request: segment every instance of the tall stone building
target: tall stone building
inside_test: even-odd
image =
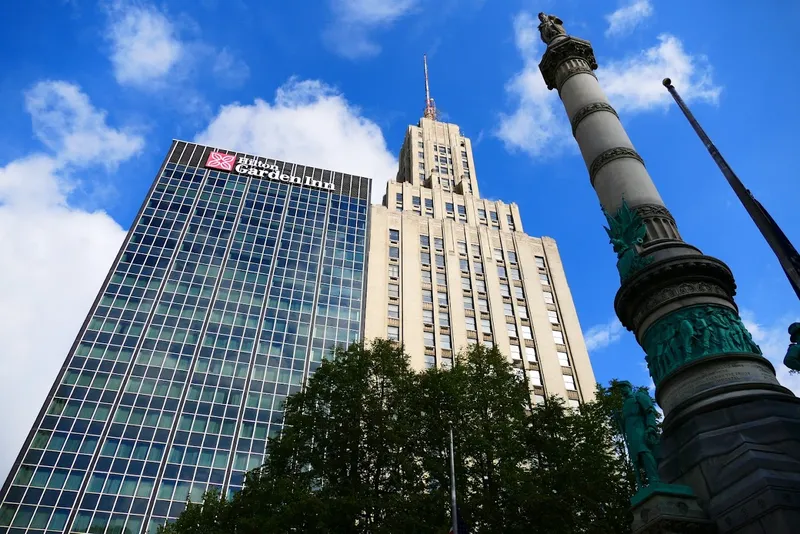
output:
[[[426,65],[426,108],[417,126],[409,126],[400,152],[399,170],[395,180],[388,183],[382,205],[371,206],[365,339],[388,338],[401,341],[410,355],[413,368],[451,367],[454,354],[471,343],[496,344],[502,353],[508,355],[520,374],[526,372],[538,403],[547,395],[560,394],[574,406],[593,397],[595,380],[568,284],[555,241],[549,237],[536,238],[525,233],[517,204],[480,198],[471,142],[456,125],[438,120],[434,102],[429,96]]]

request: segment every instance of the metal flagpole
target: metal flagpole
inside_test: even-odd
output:
[[[673,86],[669,78],[665,78],[662,83],[670,93],[700,138],[750,216],[774,252],[799,300],[800,298],[800,255],[769,213],[743,184],[732,170],[693,115]]]
[[[452,534],[458,534],[458,527],[456,497],[455,465],[454,458],[454,444],[452,423],[450,423],[449,433],[450,443],[450,465],[451,487],[451,507],[452,529]]]

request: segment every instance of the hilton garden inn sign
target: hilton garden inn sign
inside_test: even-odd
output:
[[[229,172],[234,172],[241,175],[247,175],[274,180],[332,191],[336,188],[333,182],[325,182],[309,177],[303,178],[282,173],[277,165],[265,163],[266,161],[253,158],[239,157],[219,152],[210,152],[206,163],[206,167]]]

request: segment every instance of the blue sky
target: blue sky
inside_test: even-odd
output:
[[[433,95],[446,120],[459,124],[473,142],[481,195],[519,203],[526,233],[556,238],[599,381],[621,377],[644,384],[649,382],[639,345],[614,320],[613,301],[618,285],[614,256],[603,229],[604,221],[556,94],[545,90],[537,66],[544,48],[534,31],[537,11],[559,14],[571,34],[592,40],[600,67],[598,75],[686,240],[728,263],[739,280],[738,304],[755,338],[779,369],[780,380],[800,392],[800,381],[779,366],[788,341],[786,326],[800,316],[800,308],[774,257],[697,138],[659,82],[669,75],[734,169],[800,247],[794,152],[800,108],[794,104],[798,79],[792,62],[793,34],[800,20],[800,4],[770,0],[760,3],[757,13],[744,0],[675,1],[635,0],[488,1],[482,0],[318,0],[314,2],[89,0],[30,0],[0,5],[4,29],[0,36],[4,70],[0,83],[0,321],[0,476],[9,468],[173,137],[193,140],[373,177],[379,191],[395,173],[396,157],[407,125],[417,122],[423,110],[422,55],[428,53]]]

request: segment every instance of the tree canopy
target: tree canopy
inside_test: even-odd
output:
[[[527,384],[497,350],[475,345],[457,357],[452,369],[432,369],[415,374],[403,349],[392,342],[378,340],[367,346],[358,343],[337,351],[333,359],[322,364],[302,391],[287,398],[283,433],[269,443],[266,463],[247,474],[244,489],[228,500],[211,491],[198,503],[190,503],[177,521],[160,529],[161,534],[263,534],[291,532],[353,534],[445,533],[450,523],[449,428],[453,427],[459,512],[472,533],[569,534],[630,532],[629,499],[635,489],[622,438],[612,420],[621,400],[612,388],[598,387],[597,400],[575,409],[567,408],[557,396],[533,406]]]

